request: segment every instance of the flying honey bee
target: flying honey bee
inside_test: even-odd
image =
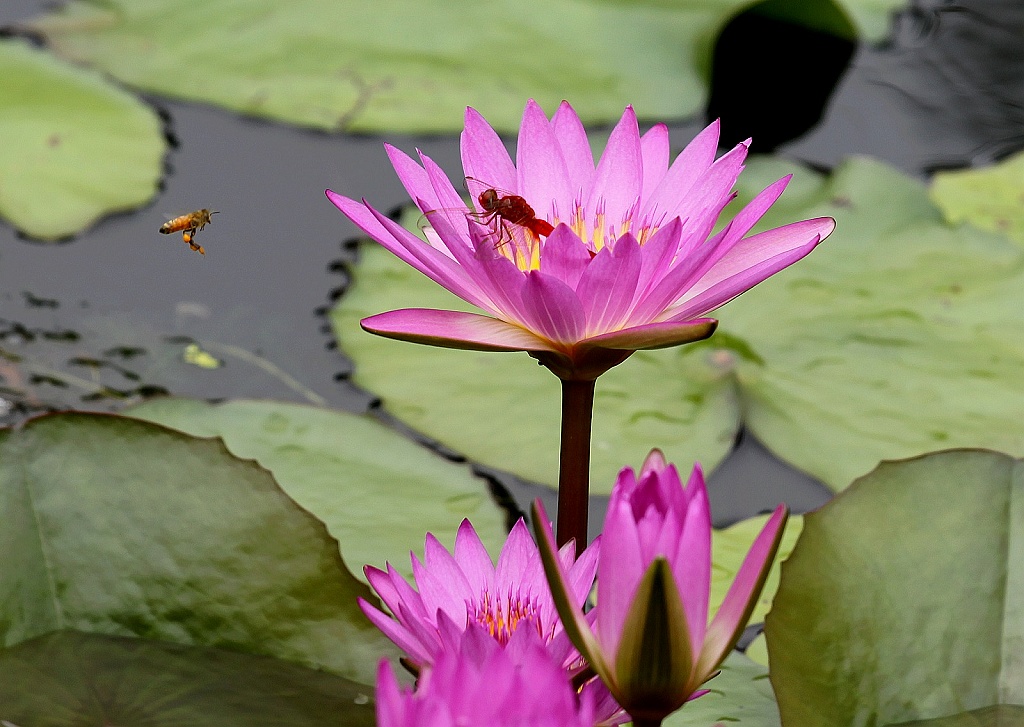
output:
[[[218,212],[207,209],[202,209],[174,218],[166,222],[158,230],[164,234],[181,231],[183,240],[193,250],[205,255],[205,250],[199,245],[192,241],[197,231],[204,229],[205,225],[212,222],[211,216]]]

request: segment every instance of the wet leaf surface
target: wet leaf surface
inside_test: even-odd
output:
[[[597,381],[591,488],[608,493],[623,463],[640,462],[651,447],[659,447],[674,462],[700,461],[710,470],[724,457],[742,420],[752,434],[783,459],[838,490],[883,459],[910,456],[944,447],[981,446],[1024,454],[1017,403],[1024,395],[1024,253],[1004,238],[969,227],[947,227],[923,185],[878,162],[852,158],[829,178],[804,169],[763,223],[773,225],[824,214],[837,218],[837,232],[804,260],[717,311],[722,325],[709,341],[670,350],[638,353]],[[367,245],[350,290],[332,315],[341,346],[356,362],[355,382],[382,396],[386,408],[414,428],[481,462],[551,486],[556,479],[559,393],[556,379],[523,354],[469,353],[391,341],[361,332],[357,321],[368,315],[402,307],[470,308],[375,245]],[[752,159],[740,182],[740,196],[747,198],[794,167],[775,158]]]
[[[156,194],[166,146],[160,121],[154,111],[95,72],[69,65],[19,40],[0,38],[0,75],[4,80],[4,92],[0,97],[0,201],[0,215],[29,237],[50,240],[71,236],[96,222],[101,216],[142,206]]]
[[[803,535],[782,570],[782,578],[766,628],[773,684],[786,725],[887,724],[934,718],[990,706],[1024,702],[1024,612],[1020,607],[1024,587],[1021,536],[1024,531],[1024,469],[1020,461],[999,453],[977,450],[944,452],[906,461],[884,463],[820,510],[805,517]],[[989,724],[964,717],[949,724]]]
[[[137,419],[95,414],[58,414],[33,419],[18,430],[0,430],[0,550],[7,554],[0,566],[0,641],[7,646],[59,629],[142,637],[261,653],[324,668],[365,683],[373,683],[377,660],[390,650],[387,642],[359,611],[356,597],[372,598],[368,588],[348,573],[335,541],[321,523],[288,497],[261,466],[232,456],[220,441],[199,439]]]
[[[363,579],[361,567],[367,563],[382,568],[387,560],[400,572],[411,576],[410,550],[422,555],[425,533],[431,532],[450,548],[462,519],[469,517],[488,550],[496,557],[506,539],[505,512],[491,500],[485,481],[472,475],[467,466],[451,463],[369,417],[286,403],[238,400],[216,405],[189,399],[160,399],[126,410],[126,414],[204,437],[220,437],[235,456],[256,461],[271,472],[283,489],[300,505],[322,520],[338,542],[353,573]]]
[[[316,727],[336,725],[372,727],[375,722],[371,688],[321,671],[316,671],[283,661],[224,650],[62,631],[0,651],[0,713],[9,726],[79,727],[83,725],[150,725],[154,727]]]
[[[77,3],[32,24],[65,57],[89,63],[132,85],[154,93],[217,104],[244,113],[329,130],[431,132],[460,130],[464,106],[475,106],[497,129],[516,129],[524,100],[532,97],[550,109],[568,97],[586,123],[607,123],[617,118],[629,102],[646,118],[681,118],[697,112],[705,101],[710,37],[747,0],[690,0],[680,3],[560,0],[499,5],[462,0],[442,4],[400,0],[381,2],[302,0],[283,6],[271,0],[239,4],[226,0],[160,0],[142,5],[125,0]],[[875,40],[883,36],[889,11],[903,4],[895,0],[847,0],[840,5],[850,11],[853,22]],[[837,12],[832,4],[776,3],[793,7],[790,14],[812,26],[834,27]]]

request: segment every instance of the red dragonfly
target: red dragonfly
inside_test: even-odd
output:
[[[545,237],[551,234],[554,228],[549,222],[536,216],[535,211],[522,196],[509,193],[470,177],[466,177],[466,185],[474,196],[482,211],[463,213],[485,226],[491,227],[493,232],[497,236],[495,247],[498,247],[514,239],[514,227],[517,226],[530,231],[535,237]]]

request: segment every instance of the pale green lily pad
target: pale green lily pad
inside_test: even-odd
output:
[[[772,679],[784,724],[794,727],[887,724],[937,718],[999,704],[1024,704],[1024,463],[1001,453],[960,449],[881,465],[817,512],[806,515],[804,530],[791,558],[783,565],[781,583],[765,624]]]
[[[766,668],[751,661],[741,654],[734,651],[721,666],[721,673],[703,686],[711,692],[687,704],[664,720],[665,727],[710,727],[718,723],[740,727],[781,727],[780,717]]]
[[[129,210],[148,202],[157,192],[166,145],[159,119],[151,108],[104,79],[99,73],[71,66],[20,40],[0,40],[0,78],[4,79],[0,102],[0,215],[28,236],[43,239],[58,239],[76,234],[107,214]]]
[[[506,538],[505,512],[494,503],[483,480],[472,475],[468,467],[450,462],[369,417],[289,403],[241,400],[212,405],[198,400],[165,398],[151,401],[128,410],[126,414],[187,432],[197,437],[221,437],[229,450],[238,457],[254,460],[270,471],[289,496],[324,522],[338,542],[352,571],[363,579],[362,565],[370,564],[383,568],[387,560],[400,572],[411,576],[410,550],[422,556],[426,532],[431,532],[450,548],[461,521],[468,517],[495,560]]]
[[[997,705],[950,716],[926,720],[900,723],[899,727],[1024,727],[1024,706],[1016,705]]]
[[[981,446],[1024,455],[1019,403],[1024,392],[1024,253],[1005,239],[967,226],[947,227],[923,185],[876,161],[850,158],[830,178],[771,158],[750,160],[740,182],[740,198],[748,198],[779,176],[795,171],[797,178],[765,219],[774,225],[827,214],[838,219],[837,231],[805,259],[719,310],[720,328],[709,341],[662,351],[640,352],[597,380],[591,490],[608,493],[621,466],[638,465],[653,446],[684,468],[697,459],[711,470],[728,452],[741,421],[777,455],[838,490],[882,460],[916,455],[942,447]],[[403,307],[470,308],[376,245],[368,245],[333,319],[341,346],[356,362],[356,382],[381,396],[387,408],[414,428],[483,463],[553,486],[557,480],[559,389],[557,380],[524,353],[472,353],[397,342],[366,334],[357,326],[361,317]]]
[[[739,522],[727,528],[713,531],[710,613],[715,614],[721,604],[751,546],[770,516],[762,515]],[[781,563],[790,555],[802,529],[804,517],[791,515],[789,519],[773,565],[767,577],[761,595],[747,623],[754,624],[762,622],[771,605],[778,586]]]
[[[374,599],[369,588],[350,575],[326,527],[288,497],[258,463],[235,458],[219,440],[203,440],[138,419],[98,414],[58,414],[33,419],[17,430],[0,430],[0,626],[0,644],[8,646],[60,629],[159,639],[189,645],[215,646],[269,655],[327,669],[362,683],[374,683],[377,660],[394,649],[360,612],[356,597]]]
[[[274,0],[253,0],[241,4],[232,0],[96,0],[74,3],[32,24],[60,54],[95,66],[133,86],[172,97],[209,102],[245,113],[328,130],[431,132],[460,130],[464,106],[475,106],[497,128],[508,131],[517,128],[525,100],[533,97],[550,113],[567,97],[587,123],[607,123],[617,119],[630,102],[644,118],[681,118],[697,113],[705,103],[713,35],[735,14],[752,4],[749,0],[685,0],[671,3],[586,0],[526,0],[508,6],[467,0],[430,4],[415,0],[294,0],[284,5]],[[902,0],[845,0],[854,22],[878,41],[886,31],[888,12],[904,4]],[[796,16],[814,27],[838,11],[795,2]]]
[[[347,727],[372,727],[374,723],[373,689],[333,675],[278,660],[223,650],[61,631],[0,651],[0,707],[5,725],[59,727],[81,727],[85,725],[145,725],[149,727],[318,727],[343,724]]]
[[[1024,151],[1008,158],[992,166],[984,168],[937,172],[932,180],[931,197],[942,210],[946,218],[952,223],[967,222],[984,229],[1005,234],[1024,245]]]

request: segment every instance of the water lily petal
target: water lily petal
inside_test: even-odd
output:
[[[813,220],[793,224],[787,233],[781,228],[750,237],[739,244],[681,298],[681,302],[670,310],[670,319],[685,319],[700,312],[713,310],[809,254],[822,241],[821,230],[831,231],[830,218],[822,218],[829,221]],[[765,259],[759,259],[768,251],[776,252],[775,256]],[[779,250],[785,245],[789,245],[799,243],[788,249]]]
[[[683,535],[679,542],[679,549],[672,560],[673,574],[680,587],[682,602],[686,614],[693,655],[699,654],[704,640],[708,616],[711,569],[712,528],[710,508],[703,472],[699,464],[695,464],[685,490],[690,497],[685,510],[685,518],[681,524]]]
[[[542,218],[551,218],[555,209],[569,209],[572,198],[567,167],[557,138],[543,111],[537,103],[531,99],[527,104],[522,118],[517,147],[517,165],[518,183],[515,190],[533,206],[536,214]],[[543,207],[539,201],[544,200]]]
[[[449,348],[483,351],[539,351],[551,349],[551,343],[518,326],[486,316],[466,312],[428,309],[400,309],[365,318],[359,323],[364,330],[384,337]]]
[[[523,291],[523,308],[528,318],[524,321],[530,329],[552,341],[559,343],[574,343],[582,338],[586,323],[582,306],[574,291],[559,280],[536,271],[527,274],[526,281]]]
[[[720,132],[720,122],[716,119],[703,130],[679,153],[666,174],[655,189],[644,189],[644,204],[641,210],[641,216],[646,219],[669,219],[679,216],[678,205],[684,199],[698,179],[710,166],[715,158]]]
[[[640,142],[643,172],[641,192],[641,197],[645,198],[650,196],[660,183],[667,173],[670,151],[670,144],[668,128],[664,123],[658,123],[641,136]]]
[[[520,518],[513,527],[499,555],[494,571],[495,581],[499,583],[519,583],[526,587],[530,585],[523,582],[523,576],[531,560],[535,560],[536,546],[522,518]]]
[[[572,289],[577,289],[580,279],[592,260],[592,255],[580,238],[565,224],[559,224],[545,242],[544,253],[541,259],[541,272],[559,279]]]
[[[424,169],[409,156],[395,146],[385,143],[385,151],[403,186],[413,201],[422,200],[422,204],[418,202],[421,211],[425,212],[436,209],[442,206],[439,202]]]
[[[494,579],[494,568],[491,558],[475,530],[468,519],[463,519],[456,536],[454,552],[455,559],[459,564],[469,584],[470,592],[482,593],[492,588]]]
[[[639,198],[643,177],[639,130],[635,113],[629,105],[620,120],[613,129],[606,147],[597,166],[594,181],[586,207],[588,218],[592,218],[595,213],[603,209],[607,225],[619,225]]]
[[[717,325],[717,320],[708,317],[688,320],[653,323],[620,330],[587,339],[581,347],[586,348],[602,348],[633,351],[659,349],[702,340],[712,335]]]
[[[475,178],[502,189],[514,191],[517,180],[516,169],[506,148],[498,135],[475,109],[467,107],[464,119],[464,129],[460,138],[462,163],[466,176]]]
[[[670,214],[681,217],[684,221],[682,236],[701,241],[705,240],[712,230],[719,215],[724,208],[734,197],[732,191],[743,168],[750,141],[748,140],[739,144],[714,162],[697,181],[692,189]],[[680,254],[689,254],[689,249],[680,249]]]
[[[415,661],[420,663],[430,660],[430,655],[419,640],[414,637],[406,628],[389,616],[380,611],[360,597],[358,601],[360,607],[367,619],[377,627],[383,634],[411,657]]]
[[[642,260],[640,245],[632,235],[628,233],[619,238],[615,245],[602,248],[587,267],[576,289],[586,317],[587,332],[588,336],[618,328],[630,308],[639,277]]]
[[[718,666],[735,644],[753,610],[757,596],[762,588],[780,544],[789,512],[785,505],[779,505],[755,540],[743,562],[719,609],[708,628],[695,672],[701,683]]]
[[[583,125],[578,116],[569,104],[563,101],[553,116],[550,123],[553,131],[562,151],[562,157],[566,166],[573,200],[578,200],[581,205],[585,202],[591,188],[595,172],[595,167],[592,150]],[[565,221],[571,213],[571,209],[558,209],[558,214]]]
[[[603,533],[602,551],[597,573],[599,614],[595,625],[597,637],[605,653],[612,654],[616,653],[625,620],[637,585],[645,569],[638,532],[629,503],[616,498],[614,494],[606,515]],[[619,474],[617,486],[625,478],[634,479],[633,471],[627,468]]]

